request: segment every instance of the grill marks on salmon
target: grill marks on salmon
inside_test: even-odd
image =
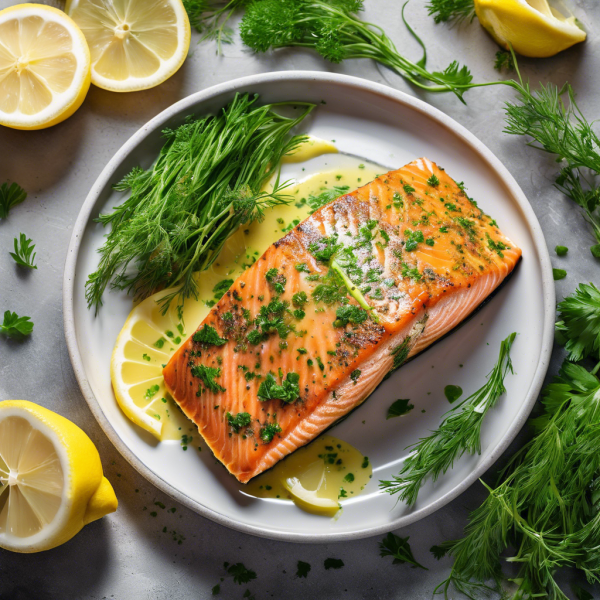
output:
[[[244,484],[301,446],[305,445],[364,401],[373,392],[385,376],[458,325],[491,294],[516,266],[521,252],[444,171],[424,157],[385,175],[319,209],[275,244],[234,283],[193,335],[176,353],[163,371],[167,389],[226,468]],[[223,340],[217,345],[199,341],[198,331],[213,331]],[[277,386],[272,399],[263,399],[269,383]],[[350,322],[346,307],[353,307]]]

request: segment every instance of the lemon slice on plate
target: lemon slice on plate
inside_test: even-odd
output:
[[[71,539],[83,526],[116,510],[118,504],[111,484],[104,478],[98,451],[87,435],[73,423],[61,416],[31,402],[16,400],[0,402],[0,547],[13,551],[27,553],[51,549]]]
[[[56,8],[37,4],[21,4],[0,11],[0,124],[17,129],[42,129],[59,123],[73,114],[82,104],[90,85],[90,53],[84,36],[72,19]]]
[[[151,88],[164,82],[180,68],[188,53],[191,36],[189,18],[180,0],[82,0],[67,0],[66,11],[81,28],[89,44],[92,60],[92,83],[101,88],[118,92],[136,91]]]
[[[475,11],[482,25],[503,48],[508,49],[510,44],[517,53],[530,57],[547,57],[552,56],[586,39],[586,33],[579,28],[574,17],[567,17],[549,5],[547,0],[475,0]]]

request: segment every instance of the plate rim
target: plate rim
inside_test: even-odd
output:
[[[162,111],[139,129],[120,147],[103,169],[92,186],[81,208],[73,228],[67,252],[63,278],[63,321],[68,352],[79,387],[93,415],[110,441],[135,470],[156,487],[188,508],[212,521],[238,531],[259,537],[276,540],[306,543],[323,543],[356,540],[377,535],[409,525],[437,511],[464,492],[495,463],[523,427],[539,395],[550,361],[553,345],[555,313],[555,292],[550,257],[540,224],[527,198],[514,178],[498,157],[470,131],[445,113],[422,100],[388,86],[353,76],[317,71],[278,71],[247,76],[212,86],[183,98]],[[146,466],[127,446],[105,415],[87,379],[77,341],[74,317],[74,280],[80,246],[93,209],[101,192],[110,181],[124,158],[151,133],[171,118],[220,94],[238,91],[253,85],[279,83],[283,81],[320,82],[371,92],[415,110],[449,130],[481,158],[498,176],[517,203],[522,212],[539,256],[541,270],[544,311],[542,341],[539,360],[527,395],[509,429],[484,460],[455,487],[426,507],[405,514],[386,524],[347,532],[306,533],[281,531],[240,522],[203,505],[172,486]]]

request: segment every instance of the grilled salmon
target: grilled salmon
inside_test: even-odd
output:
[[[512,272],[522,253],[444,170],[423,157],[325,205],[267,249],[263,256],[242,274],[163,370],[166,387],[185,414],[194,422],[214,454],[240,482],[245,483],[307,443],[363,402],[387,375],[462,322]]]

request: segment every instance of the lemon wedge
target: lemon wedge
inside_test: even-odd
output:
[[[21,4],[0,11],[0,124],[17,129],[40,129],[52,126],[71,116],[82,104],[90,85],[90,53],[84,36],[72,19],[56,8],[37,4]]]
[[[89,44],[92,60],[92,83],[101,88],[117,92],[137,91],[154,87],[164,82],[180,68],[188,53],[191,36],[189,20],[181,0],[80,0],[67,0],[66,11],[81,28]]]
[[[284,486],[288,491],[293,500],[296,505],[306,512],[318,515],[331,517],[335,516],[338,511],[341,507],[339,503],[329,498],[318,496],[316,491],[308,490],[304,488],[299,479],[295,477],[290,477],[284,481]]]
[[[489,32],[499,45],[508,50],[510,44],[518,54],[530,57],[547,57],[552,56],[586,39],[586,33],[578,26],[575,17],[567,17],[554,8],[550,7],[547,0],[475,0],[475,10],[482,26]]]
[[[111,484],[104,478],[98,451],[87,435],[77,426],[63,417],[31,402],[20,400],[0,401],[0,547],[17,552],[28,553],[51,549],[68,541],[85,525],[116,510],[118,503]]]

